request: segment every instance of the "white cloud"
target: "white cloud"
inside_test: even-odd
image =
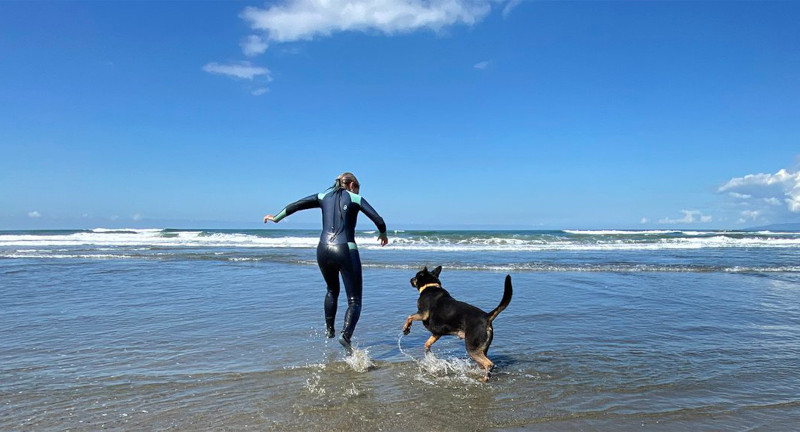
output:
[[[504,18],[507,18],[508,16],[515,7],[522,3],[522,0],[510,0],[503,9],[502,14]]]
[[[489,61],[483,61],[478,63],[473,66],[476,69],[483,70],[487,69],[489,65]]]
[[[747,210],[749,211],[742,211],[741,214],[741,218],[739,219],[739,223],[743,223],[751,221],[757,221],[761,216],[761,212],[756,210],[757,211],[751,211]]]
[[[698,223],[707,223],[712,222],[712,216],[703,215],[700,211],[694,210],[680,210],[684,214],[683,218],[677,219],[664,218],[659,220],[658,223],[663,224],[676,224],[681,223],[685,224]]]
[[[142,215],[137,213],[137,214],[132,215],[132,220],[137,221],[139,221],[143,219]]]
[[[257,35],[250,35],[241,41],[240,45],[244,54],[249,57],[253,57],[262,54],[267,50],[268,46],[267,42],[261,37]]]
[[[29,212],[28,215],[29,218],[40,218],[41,216],[40,212],[34,210],[34,211]]]
[[[249,62],[244,61],[239,63],[224,65],[213,62],[208,64],[203,67],[204,71],[214,74],[218,74],[225,75],[237,78],[252,80],[258,76],[265,76],[267,80],[271,80],[270,72],[267,68],[254,66]]]
[[[642,224],[647,224],[649,221],[649,219],[645,217],[643,217],[640,222]]]
[[[750,174],[730,180],[718,189],[719,193],[724,193],[741,203],[756,209],[751,211],[763,210],[767,207],[780,208],[779,213],[791,214],[800,212],[800,171],[794,173],[781,168],[776,174]]]
[[[256,34],[252,34],[239,41],[244,56],[253,57],[265,53],[271,44],[307,40],[331,35],[340,32],[375,32],[390,35],[413,32],[418,30],[439,31],[453,25],[472,26],[483,20],[492,10],[493,6],[503,6],[503,17],[507,16],[513,8],[520,4],[522,0],[278,0],[263,7],[246,7],[239,15]],[[262,75],[271,82],[270,71],[266,68],[254,66],[247,62],[224,64],[213,62],[202,67],[206,72],[251,80]],[[256,96],[264,94],[268,89],[258,88],[250,92]],[[476,69],[485,69],[490,63],[482,62],[475,65]]]
[[[502,0],[290,0],[267,8],[247,7],[240,15],[254,30],[264,31],[267,41],[288,42],[302,40],[310,40],[318,36],[327,36],[336,32],[351,31],[376,31],[388,34],[404,33],[424,29],[438,31],[445,27],[458,24],[473,25],[487,16],[493,3],[502,3]]]

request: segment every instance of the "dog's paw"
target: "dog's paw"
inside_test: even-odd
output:
[[[410,328],[403,328],[403,330],[402,331],[404,335],[406,335],[410,334]]]

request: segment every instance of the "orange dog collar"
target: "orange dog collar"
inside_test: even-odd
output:
[[[420,295],[426,288],[434,286],[436,287],[440,287],[441,289],[441,284],[439,283],[430,283],[423,285],[419,290]]]

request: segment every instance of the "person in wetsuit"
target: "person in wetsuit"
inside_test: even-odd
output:
[[[308,196],[288,205],[275,216],[269,214],[264,217],[264,222],[272,221],[276,223],[297,211],[321,207],[323,227],[317,249],[317,262],[327,286],[327,292],[324,305],[327,337],[332,339],[335,334],[334,325],[340,288],[339,279],[340,274],[345,287],[348,303],[348,307],[339,341],[348,353],[353,353],[350,342],[361,312],[362,292],[362,273],[360,257],[355,240],[355,229],[359,210],[368,216],[377,227],[380,233],[378,239],[383,247],[388,241],[384,220],[364,198],[359,195],[360,185],[353,173],[346,172],[338,176],[333,186],[321,193]]]

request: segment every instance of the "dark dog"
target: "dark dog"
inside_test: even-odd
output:
[[[489,313],[469,304],[455,300],[442,286],[438,277],[443,267],[439,266],[430,273],[426,267],[417,273],[415,277],[411,279],[411,285],[419,291],[418,312],[408,317],[403,328],[403,334],[409,334],[412,321],[422,321],[424,325],[432,334],[425,344],[426,352],[442,335],[455,335],[464,339],[468,354],[485,370],[486,374],[481,380],[488,381],[489,371],[494,363],[486,356],[493,337],[492,321],[509,305],[512,295],[512,288],[510,275],[506,276],[505,281],[504,294],[499,305]]]

